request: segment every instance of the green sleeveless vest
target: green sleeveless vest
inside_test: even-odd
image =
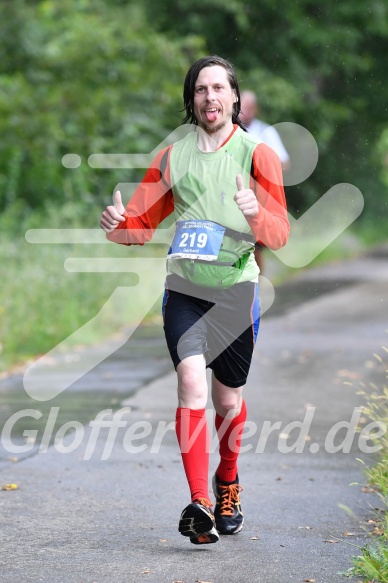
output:
[[[170,174],[174,203],[175,221],[190,220],[207,220],[216,222],[233,230],[252,235],[247,221],[233,200],[237,190],[236,183],[236,174],[242,174],[244,182],[244,186],[248,188],[254,150],[259,142],[239,127],[223,147],[214,152],[202,152],[197,145],[197,131],[193,131],[183,139],[173,145],[170,157]],[[167,273],[177,275],[199,285],[224,288],[244,281],[257,281],[258,269],[253,254],[253,244],[235,240],[225,235],[216,261],[212,262],[200,260],[180,259],[167,257]]]

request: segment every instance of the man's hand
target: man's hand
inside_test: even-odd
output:
[[[112,231],[116,228],[119,223],[125,221],[124,215],[125,209],[122,203],[121,195],[120,191],[116,191],[113,196],[113,200],[114,204],[110,206],[107,206],[101,217],[100,225],[103,230],[108,233]]]
[[[239,209],[245,216],[249,217],[253,217],[257,215],[259,211],[259,204],[256,197],[254,193],[251,189],[246,189],[245,190],[242,177],[239,173],[236,177],[236,183],[238,191],[234,197],[234,199],[237,204]]]

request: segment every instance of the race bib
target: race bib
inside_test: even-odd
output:
[[[197,220],[191,220],[189,221],[178,221],[176,224],[176,229],[169,253],[170,258],[202,259],[208,261],[213,261],[217,259],[221,246],[225,231],[225,227],[211,221]]]

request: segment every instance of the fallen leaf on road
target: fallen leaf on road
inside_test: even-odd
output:
[[[1,489],[5,491],[10,491],[18,489],[18,485],[15,483],[9,483],[11,484],[7,484],[3,485]]]
[[[255,537],[250,537],[250,540],[259,540],[259,537],[257,536],[253,536]]]
[[[341,542],[338,540],[330,539],[326,539],[322,541],[325,543],[337,543]]]
[[[316,579],[312,578],[314,579],[306,579],[302,580],[305,582],[303,583],[315,583],[316,581]]]
[[[141,574],[147,574],[151,573],[151,570],[147,568],[145,570],[144,568],[142,572],[141,570]]]
[[[8,460],[14,463],[18,462],[19,460],[19,458],[17,457],[8,457]]]
[[[355,533],[347,532],[343,532],[342,535],[343,536],[347,537],[352,536],[356,536],[356,534]]]
[[[372,493],[377,491],[373,488],[368,486],[364,486],[361,488],[361,492],[366,493]]]
[[[342,369],[337,371],[337,375],[340,377],[346,377],[352,379],[356,379],[360,378],[360,374],[358,372],[347,370],[349,369]]]
[[[160,542],[168,542],[168,539],[160,539]]]

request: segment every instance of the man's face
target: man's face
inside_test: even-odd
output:
[[[238,100],[235,91],[231,88],[226,69],[219,65],[202,68],[195,83],[194,98],[194,114],[199,126],[208,133],[214,133],[225,127],[228,124],[232,125],[233,104]]]

